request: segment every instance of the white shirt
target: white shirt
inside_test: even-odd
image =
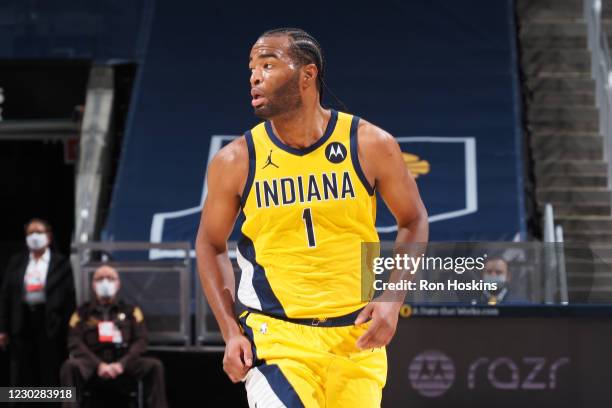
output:
[[[29,282],[40,282],[44,288],[48,272],[50,260],[50,250],[47,248],[41,257],[37,261],[34,257],[30,252],[29,258],[29,262],[27,266],[26,271],[24,278],[24,284],[27,286]]]

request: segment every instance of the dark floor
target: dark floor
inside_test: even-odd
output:
[[[248,407],[243,384],[233,384],[224,374],[222,368],[222,360],[223,354],[219,352],[198,353],[194,352],[151,352],[150,354],[160,358],[164,363],[166,378],[167,394],[170,407],[175,408],[191,407],[196,406],[203,408],[208,407],[228,407],[235,408]],[[5,386],[9,384],[8,375],[8,360],[5,352],[0,352],[0,385]],[[42,408],[46,404],[36,404],[37,408]]]
[[[219,352],[196,353],[192,352],[157,352],[151,353],[163,361],[166,371],[167,394],[171,408],[194,407],[216,407],[247,408],[246,395],[243,384],[233,384],[227,377],[222,369],[222,362],[223,354]]]

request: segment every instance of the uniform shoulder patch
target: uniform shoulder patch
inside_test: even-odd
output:
[[[144,318],[143,314],[141,310],[138,306],[135,306],[133,310],[133,316],[137,323],[143,322]]]
[[[79,314],[75,311],[71,316],[69,323],[69,326],[72,328],[76,327],[76,325],[80,322],[80,318]]]

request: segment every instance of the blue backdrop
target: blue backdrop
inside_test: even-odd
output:
[[[383,127],[399,139],[407,161],[415,173],[432,221],[431,236],[434,240],[510,239],[524,230],[523,195],[521,180],[520,134],[512,2],[480,0],[452,2],[424,1],[380,1],[375,4],[352,2],[350,8],[335,2],[314,2],[294,13],[282,2],[233,4],[157,1],[146,56],[143,63],[105,235],[112,240],[193,240],[204,190],[203,178],[209,156],[231,138],[218,137],[211,143],[213,135],[239,135],[257,123],[250,106],[247,61],[250,48],[260,32],[276,26],[299,26],[311,32],[324,45],[330,86],[351,111]],[[382,238],[393,238],[393,219],[383,205],[377,216]]]
[[[323,2],[315,0],[298,8],[284,1],[253,2],[142,0],[134,2],[107,0],[94,3],[59,0],[52,9],[46,2],[0,1],[5,15],[15,19],[15,30],[0,39],[0,51],[4,57],[84,57],[98,60],[129,59],[141,62],[104,238],[115,240],[193,240],[197,227],[206,165],[211,153],[234,137],[257,123],[250,106],[247,60],[250,47],[263,30],[280,26],[299,26],[312,33],[323,45],[327,63],[327,83],[352,112],[386,129],[399,139],[409,167],[413,170],[431,218],[432,240],[490,240],[511,239],[524,231],[521,142],[515,35],[512,0],[485,0],[443,1],[439,0]],[[382,205],[377,219],[382,238],[393,239],[393,219]]]

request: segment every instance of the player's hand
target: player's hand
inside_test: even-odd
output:
[[[9,340],[8,335],[5,333],[0,333],[0,348],[4,349],[7,347]]]
[[[223,360],[223,366],[224,370],[232,382],[236,383],[241,381],[245,378],[248,371],[252,366],[253,358],[250,341],[242,334],[237,334],[229,338],[229,339],[226,343],[225,352]]]
[[[381,301],[372,301],[361,312],[356,319],[355,326],[364,323],[369,319],[371,319],[370,325],[364,334],[358,339],[356,344],[359,349],[368,349],[386,346],[391,340],[396,330],[399,313],[399,308],[397,302]]]

